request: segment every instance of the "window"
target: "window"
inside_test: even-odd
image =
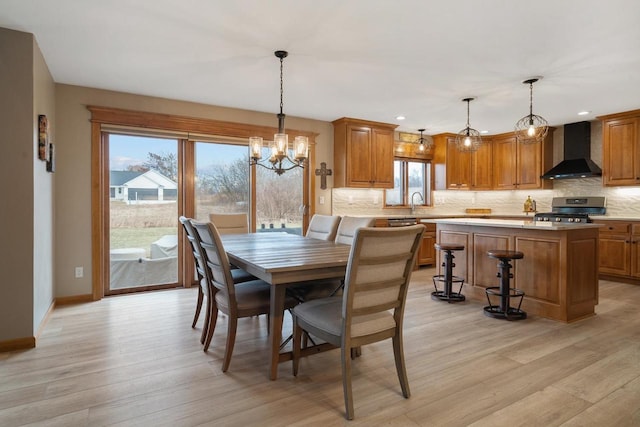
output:
[[[405,207],[411,205],[411,197],[415,194],[413,202],[418,206],[431,206],[431,199],[430,188],[431,164],[428,162],[412,161],[397,159],[394,162],[394,188],[385,190],[385,206],[394,207]],[[420,198],[416,193],[420,193]]]

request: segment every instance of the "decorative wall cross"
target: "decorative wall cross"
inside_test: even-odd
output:
[[[326,177],[332,175],[332,170],[326,168],[326,162],[321,162],[320,165],[320,169],[316,169],[315,171],[315,175],[317,176],[321,176],[321,184],[320,188],[324,190],[324,189],[328,188],[326,186]]]

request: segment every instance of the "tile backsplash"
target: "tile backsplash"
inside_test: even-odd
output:
[[[555,197],[605,196],[608,217],[619,217],[640,218],[640,187],[603,187],[600,178],[584,178],[554,181],[554,190],[475,191],[433,191],[433,207],[420,207],[415,210],[416,215],[464,214],[466,208],[491,208],[493,214],[510,215],[522,215],[524,202],[528,195],[536,201],[538,212],[547,212],[551,210],[551,200]],[[336,188],[332,190],[332,214],[337,215],[410,215],[409,209],[383,208],[384,190]]]

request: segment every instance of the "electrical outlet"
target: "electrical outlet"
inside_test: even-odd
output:
[[[353,204],[353,196],[349,195],[348,198],[348,204],[351,205]]]
[[[83,271],[83,267],[75,267],[75,278],[82,278],[84,274]]]
[[[325,203],[325,197],[323,196],[319,196],[319,203],[320,205],[324,205]]]

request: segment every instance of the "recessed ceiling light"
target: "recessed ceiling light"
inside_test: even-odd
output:
[[[587,115],[591,112],[589,111],[582,111],[578,112],[578,115],[582,116],[585,115]]]
[[[396,120],[405,120],[405,116],[400,115],[396,117]]]
[[[481,130],[480,133],[483,134],[487,134],[490,132],[487,130]]]

